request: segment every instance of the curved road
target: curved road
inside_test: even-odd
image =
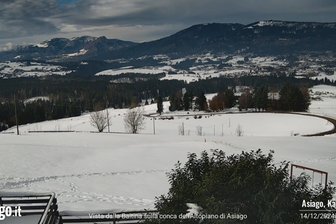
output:
[[[303,135],[303,136],[308,137],[318,136],[322,136],[334,134],[336,133],[336,119],[330,117],[319,115],[311,114],[301,113],[297,113],[295,114],[300,114],[302,115],[316,117],[321,118],[327,120],[332,123],[334,127],[333,128],[332,130],[327,131],[314,134],[307,135]]]
[[[301,136],[307,137],[322,136],[334,134],[336,133],[336,118],[329,117],[329,116],[313,114],[308,113],[292,112],[284,112],[275,111],[271,112],[213,112],[207,113],[205,112],[197,114],[179,114],[174,116],[176,116],[185,117],[199,115],[209,115],[224,114],[231,113],[229,114],[240,113],[280,113],[293,114],[306,116],[310,116],[319,118],[324,119],[332,123],[334,127],[333,128],[332,130],[316,133],[315,134],[303,135]],[[156,113],[152,113],[154,114],[146,114],[143,116],[150,117],[154,117],[154,115],[159,115]],[[175,115],[173,115],[164,115],[161,117],[171,117]]]

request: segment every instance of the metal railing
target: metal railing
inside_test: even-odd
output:
[[[22,217],[32,215],[40,215],[40,220],[39,218],[38,224],[57,224],[59,219],[57,201],[54,194],[38,194],[16,193],[0,193],[0,206],[5,206],[10,207],[13,209],[20,207]]]
[[[312,168],[305,166],[295,164],[291,164],[290,173],[290,180],[294,179],[293,178],[293,176],[294,168],[298,168],[304,170],[312,171],[313,172],[312,185],[314,182],[314,173],[318,173],[321,174],[321,185],[323,184],[322,180],[322,178],[323,180],[322,175],[325,175],[324,183],[324,187],[327,188],[328,184],[328,172]]]
[[[13,209],[20,207],[22,217],[20,218],[24,221],[25,216],[37,216],[36,220],[38,220],[37,224],[53,224],[76,223],[107,223],[120,224],[141,223],[159,214],[154,210],[131,211],[119,212],[106,212],[108,211],[100,212],[58,212],[57,200],[54,193],[48,194],[17,193],[4,193],[0,192],[0,206],[10,207]]]

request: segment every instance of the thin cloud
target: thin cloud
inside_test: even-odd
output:
[[[265,19],[273,19],[297,21],[307,21],[336,22],[336,0],[330,0],[216,0],[98,0],[1,0],[0,11],[0,42],[12,38],[17,39],[35,36],[37,41],[39,36],[74,36],[86,33],[97,36],[104,35],[111,37],[138,41],[154,39],[188,26],[199,23],[216,22],[228,22],[249,23]]]
[[[85,11],[85,17],[74,13],[72,19],[74,23],[90,25],[110,24],[129,25],[148,25],[180,23],[191,24],[214,21],[223,22],[237,22],[246,23],[269,18],[275,19],[307,21],[317,20],[322,21],[335,21],[336,7],[336,1],[332,0],[266,0],[210,0],[206,1],[200,0],[159,0],[155,1],[149,0],[125,0],[121,1],[113,0],[86,0],[83,8],[78,12]]]
[[[1,2],[0,9],[0,39],[9,38],[14,38],[22,36],[28,36],[32,35],[50,33],[57,32],[57,27],[52,21],[52,16],[59,13],[56,1],[52,0],[48,1],[40,0],[18,0],[8,1],[6,0]]]

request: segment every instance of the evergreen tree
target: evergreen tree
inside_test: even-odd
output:
[[[207,100],[203,92],[196,98],[195,103],[196,110],[197,109],[201,111],[206,111],[208,109],[208,105]]]
[[[268,89],[265,87],[260,87],[255,90],[254,97],[254,103],[255,107],[259,110],[266,110],[268,106]]]
[[[169,97],[170,104],[169,109],[171,111],[181,110],[183,109],[182,98],[182,93],[179,91]]]
[[[290,85],[286,85],[281,89],[280,94],[280,108],[281,110],[290,111],[298,111],[296,112],[302,111],[306,111],[308,108],[310,103],[310,99],[309,94],[307,89],[303,88],[301,89],[295,86]]]
[[[163,111],[163,100],[161,96],[158,96],[157,101],[157,113],[160,113],[160,115]]]
[[[177,97],[175,95],[171,95],[169,98],[169,104],[170,102],[169,111],[176,111],[177,109],[176,101],[175,97]]]
[[[226,91],[225,89],[224,96],[224,102],[225,108],[231,108],[235,105],[236,99],[235,97],[232,89],[227,89]]]
[[[192,106],[192,98],[193,98],[192,94],[191,94],[188,92],[186,92],[183,96],[183,109],[186,111],[190,110]]]

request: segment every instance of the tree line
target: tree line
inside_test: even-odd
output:
[[[197,95],[193,94],[189,91],[183,93],[182,89],[169,97],[170,106],[169,111],[179,111],[183,110],[187,111],[191,110],[210,111],[215,111],[215,113],[238,105],[239,111],[251,109],[259,111],[291,111],[300,112],[307,111],[310,104],[310,98],[308,88],[295,86],[293,85],[287,84],[282,87],[280,91],[270,91],[270,88],[264,86],[253,89],[252,87],[247,87],[242,91],[236,93],[232,87],[218,93],[209,100],[206,99],[204,91]],[[158,109],[158,113],[163,111]]]
[[[255,109],[259,111],[286,111],[303,112],[308,110],[310,103],[310,96],[307,87],[300,87],[288,84],[284,85],[280,91],[269,91],[268,87],[264,87],[256,88],[252,93],[250,90],[246,90],[239,98],[238,101],[239,109],[242,110]]]
[[[171,105],[171,110],[187,110],[191,109],[206,110],[210,109],[214,111],[232,107],[232,105],[237,103],[238,98],[233,96],[232,92],[228,88],[242,85],[249,86],[256,88],[267,84],[269,88],[279,88],[286,83],[291,83],[296,86],[305,86],[309,87],[313,85],[324,83],[324,81],[305,79],[296,79],[289,77],[284,77],[271,76],[267,77],[246,77],[234,78],[224,77],[209,79],[191,83],[175,80],[157,80],[153,79],[131,83],[112,83],[105,79],[90,80],[78,79],[71,79],[60,77],[55,77],[47,79],[25,78],[16,79],[0,80],[0,131],[15,124],[14,107],[14,102],[13,95],[16,94],[18,118],[19,124],[30,123],[52,119],[56,119],[81,115],[83,112],[101,110],[107,107],[120,108],[128,108],[132,106],[137,105],[144,100],[148,103],[153,103],[153,99],[158,99],[160,96],[162,99],[169,98]],[[283,100],[282,104],[270,105],[276,109],[281,109],[290,110],[298,99],[294,100],[292,99],[288,101]],[[216,92],[220,93],[217,98],[209,103],[205,97],[205,93],[213,93]],[[243,97],[241,100],[242,109],[248,107],[251,103],[249,94],[245,94],[245,106]],[[25,103],[25,100],[37,96],[44,96],[50,99]],[[264,101],[254,101],[252,106],[264,107]],[[183,88],[186,90],[186,94],[180,93]],[[290,95],[296,94],[289,89]],[[300,108],[305,107],[301,105]]]
[[[226,108],[230,108],[234,106],[236,99],[233,92],[232,88],[231,88],[219,93],[215,96],[208,102],[204,92],[200,92],[199,94],[195,95],[188,91],[183,94],[183,91],[179,91],[169,97],[170,106],[169,109],[171,111],[179,111],[183,110],[187,111],[189,110],[210,111],[208,110],[215,111],[220,111]]]

